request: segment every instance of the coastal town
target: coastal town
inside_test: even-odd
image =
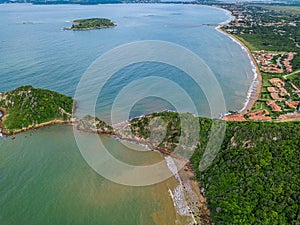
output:
[[[235,112],[223,117],[223,119],[231,121],[245,121],[249,120],[258,121],[268,121],[277,120],[282,121],[300,119],[300,90],[299,86],[300,68],[300,47],[298,43],[299,37],[298,27],[300,20],[299,14],[294,14],[293,12],[283,13],[281,7],[234,3],[221,3],[217,6],[230,11],[235,18],[228,24],[222,26],[222,30],[244,44],[249,50],[249,52],[252,56],[261,84],[257,86],[257,92],[251,108],[243,112]]]
[[[255,34],[262,30],[261,28],[272,28],[272,32],[281,36],[283,36],[288,32],[296,29],[299,24],[300,17],[299,14],[291,14],[281,13],[281,9],[278,7],[268,5],[268,6],[256,4],[227,3],[219,3],[217,6],[225,9],[231,12],[235,19],[230,23],[226,25],[224,29],[229,33],[236,34]]]

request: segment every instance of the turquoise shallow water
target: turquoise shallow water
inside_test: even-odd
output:
[[[0,91],[6,91],[27,84],[43,88],[47,88],[73,96],[81,76],[92,62],[108,50],[125,43],[144,40],[161,40],[179,44],[191,50],[203,59],[215,74],[223,90],[228,109],[237,110],[242,108],[253,77],[252,69],[247,55],[236,43],[207,24],[216,24],[226,21],[229,17],[225,12],[214,8],[191,5],[137,4],[84,6],[76,5],[67,5],[35,6],[27,4],[0,4],[0,20],[6,22],[0,24]],[[0,225],[35,224],[39,225],[84,224],[118,225],[151,224],[174,225],[176,220],[180,224],[184,224],[185,219],[177,215],[167,189],[175,188],[177,184],[174,177],[160,184],[144,187],[127,187],[113,183],[103,178],[90,169],[80,154],[74,139],[72,129],[68,126],[55,126],[17,135],[15,140],[10,138],[0,139]],[[181,70],[162,64],[145,62],[127,67],[116,73],[106,85],[97,104],[97,113],[104,119],[109,118],[111,105],[119,91],[132,81],[149,76],[156,76],[171,79],[185,89],[196,103],[199,115],[208,115],[207,103],[203,94]],[[133,152],[113,139],[103,136],[102,139],[117,158],[136,164],[152,164],[163,159],[160,154],[152,152]],[[119,25],[112,29],[96,30],[83,32],[63,31],[62,28],[70,26],[70,20],[88,17],[108,17]],[[135,104],[129,116],[135,116],[163,109],[174,109],[170,104],[156,98],[149,97]],[[154,84],[148,87],[155,92],[159,91]],[[137,94],[144,89],[137,89]],[[87,133],[87,145],[89,137]]]

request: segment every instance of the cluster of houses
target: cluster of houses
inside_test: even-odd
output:
[[[235,20],[233,21],[225,27],[225,29],[228,33],[237,34],[243,34],[247,33],[250,34],[254,33],[253,28],[254,27],[260,26],[269,27],[275,27],[275,28],[287,26],[297,26],[297,20],[293,21],[287,21],[276,19],[272,21],[267,21],[263,19],[261,15],[272,14],[272,11],[258,7],[250,9],[250,8],[237,3],[238,4],[229,4],[221,6],[221,7],[226,9],[232,12],[232,14],[235,18]],[[274,34],[276,31],[276,29],[274,29]]]
[[[273,112],[281,112],[282,110],[282,109],[279,105],[278,106],[274,100],[267,100],[266,103],[266,105],[270,107]]]
[[[288,57],[283,61],[285,68],[288,73],[291,73],[293,70],[292,65],[291,67],[290,63],[293,59],[295,54],[298,54],[296,53],[288,53]]]
[[[268,115],[270,115],[269,111],[265,110],[266,109],[263,109],[253,112],[247,114],[247,115],[250,120],[259,121],[259,120],[270,121],[272,120],[270,116]]]
[[[294,59],[294,55],[298,54],[295,52],[266,52],[262,50],[263,51],[255,51],[254,53],[255,59],[256,57],[257,62],[260,66],[261,71],[266,73],[279,74],[285,72],[289,73],[293,72],[293,68],[290,62]]]
[[[283,81],[279,78],[271,78],[273,79],[269,79],[269,81],[272,85],[271,87],[267,87],[267,89],[271,96],[273,100],[270,100],[266,101],[266,104],[271,108],[273,112],[280,112],[282,111],[281,107],[276,104],[276,101],[285,101],[285,105],[292,109],[298,109],[299,105],[299,101],[295,101],[287,100],[288,97],[290,97],[290,93],[285,89],[285,82]]]
[[[282,101],[286,100],[285,96],[290,96],[290,95],[285,88],[285,82],[283,81],[279,78],[271,78],[273,79],[269,79],[269,81],[272,85],[271,87],[267,87],[267,89],[273,99],[278,101]]]
[[[299,22],[296,18],[284,17],[282,14],[274,15],[272,10],[257,6],[249,6],[238,3],[224,3],[221,7],[231,11],[235,19],[227,25],[223,26],[223,29],[230,34],[254,34],[260,31],[256,27],[270,27],[269,30],[272,30],[274,34],[284,36],[288,38],[295,26],[298,26]],[[294,94],[296,93],[300,98],[300,90],[292,83],[288,83],[287,88],[284,81],[279,78],[273,78],[268,80],[271,86],[266,87],[268,94],[267,99],[261,99],[261,109],[254,112],[250,112],[245,115],[238,113],[234,113],[224,116],[223,119],[232,121],[261,120],[270,121],[276,114],[276,119],[282,120],[300,118],[300,101],[294,101]],[[296,52],[288,52],[266,51],[254,51],[253,54],[260,68],[260,71],[269,74],[267,77],[271,74],[275,76],[292,73],[294,69],[291,62],[295,59]],[[290,87],[294,89],[293,93],[289,93]],[[292,41],[298,46],[295,40]],[[267,15],[272,15],[271,18]],[[263,106],[269,106],[267,108]]]
[[[290,100],[291,94],[285,88],[286,83],[279,78],[273,78],[268,80],[272,86],[267,87],[267,90],[271,96],[272,100],[266,100],[265,102],[272,112],[283,112],[282,106],[284,108],[283,102],[288,108],[293,109],[300,111],[300,101]],[[247,113],[245,116],[241,114],[237,113],[231,114],[223,117],[224,120],[235,121],[246,121],[247,119],[257,121],[271,121],[272,119],[270,115],[270,111],[265,109],[261,109],[256,111]],[[279,120],[294,119],[300,119],[300,113],[294,114],[285,114],[278,117]]]
[[[255,27],[261,26],[266,27],[274,27],[273,33],[280,32],[285,32],[284,29],[281,31],[276,29],[280,27],[291,26],[297,26],[299,22],[295,17],[294,21],[291,17],[287,20],[281,19],[280,16],[276,17],[273,16],[273,11],[265,8],[259,7],[248,7],[245,5],[238,3],[225,3],[222,5],[218,5],[221,7],[232,12],[232,14],[235,18],[231,23],[224,27],[227,32],[233,34],[250,34],[254,33]]]

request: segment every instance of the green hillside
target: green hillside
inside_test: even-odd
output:
[[[198,168],[207,144],[212,122],[210,119],[199,118],[200,129],[198,145],[191,159],[192,168],[195,172],[200,185],[204,188],[211,214],[212,223],[217,224],[226,224],[230,225],[237,224],[293,225],[300,224],[300,194],[300,122],[284,122],[280,123],[262,122],[226,122],[227,128],[223,143],[217,155],[212,164],[204,172],[200,172]],[[139,137],[149,138],[151,135],[151,130],[149,125],[154,118],[159,118],[166,123],[167,129],[165,137],[159,145],[166,148],[171,152],[177,146],[181,132],[180,121],[181,116],[177,113],[167,112],[157,113],[140,118],[134,119],[131,124],[132,130],[135,135]]]
[[[73,105],[73,99],[70,97],[48,90],[41,89],[30,86],[23,86],[8,92],[0,93],[0,108],[5,109],[7,115],[1,125],[7,133],[12,133],[16,130],[28,127],[29,126],[35,126],[39,124],[53,120],[58,120],[69,121],[72,115]]]

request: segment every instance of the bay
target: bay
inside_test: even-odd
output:
[[[147,4],[83,5],[41,5],[19,4],[1,4],[0,9],[0,20],[5,22],[0,24],[0,91],[7,91],[22,85],[31,85],[56,91],[73,96],[80,79],[91,63],[106,52],[120,45],[142,40],[158,40],[171,42],[187,48],[203,59],[215,75],[223,91],[227,109],[238,110],[242,108],[253,78],[253,71],[246,52],[240,46],[208,24],[218,24],[230,19],[229,15],[224,10],[198,5]],[[119,185],[105,179],[93,171],[82,158],[75,141],[71,127],[67,126],[53,126],[17,135],[15,139],[10,138],[0,138],[0,224],[41,224],[45,225],[78,224],[128,225],[141,224],[187,224],[188,218],[177,214],[168,190],[176,188],[177,182],[173,177],[161,183],[146,187],[131,187]],[[164,64],[145,62],[129,66],[117,72],[106,85],[96,105],[96,114],[109,121],[111,107],[118,93],[131,82],[151,75],[170,79],[186,90],[196,104],[199,115],[209,116],[208,104],[204,95],[182,71]],[[159,153],[146,151],[139,152],[133,151],[110,137],[101,135],[101,139],[119,159],[143,165],[165,160]],[[84,32],[64,31],[63,28],[71,26],[71,19],[105,17],[117,23],[117,27],[110,29],[93,30]],[[171,103],[150,96],[136,103],[130,112],[130,117],[136,116],[166,109],[174,109]],[[160,91],[154,84],[148,87],[154,92]],[[88,141],[90,134],[85,134]]]

